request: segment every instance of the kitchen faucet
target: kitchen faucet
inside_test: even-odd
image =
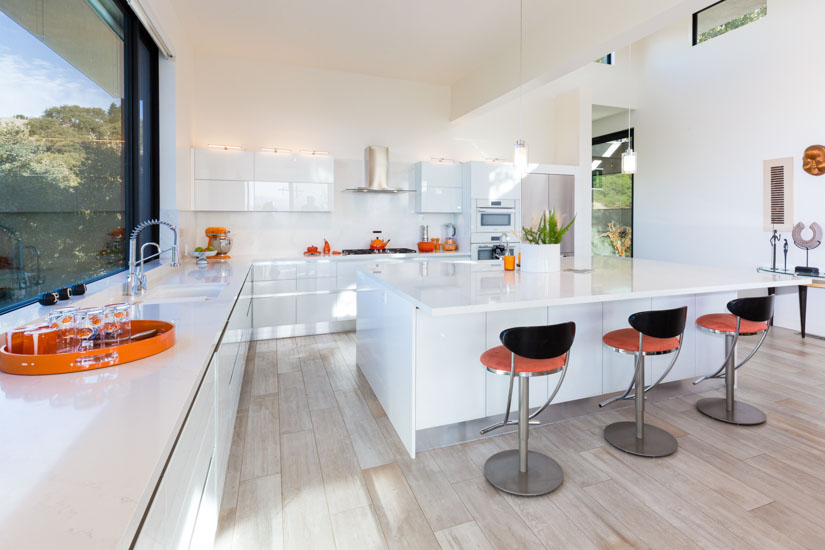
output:
[[[124,287],[124,295],[131,296],[139,295],[147,290],[147,285],[144,266],[144,262],[171,250],[173,255],[170,267],[178,267],[180,263],[178,248],[178,235],[176,226],[164,221],[151,219],[140,223],[135,227],[130,236],[129,249],[129,276]],[[165,250],[161,250],[159,244],[152,242],[145,243],[140,249],[140,259],[136,262],[137,238],[142,230],[153,225],[166,226],[173,232],[173,245]],[[157,252],[148,257],[144,257],[145,246],[156,246]]]

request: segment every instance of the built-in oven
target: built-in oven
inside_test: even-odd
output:
[[[474,205],[473,232],[493,233],[508,232],[514,232],[516,229],[516,200],[476,200]]]
[[[481,244],[477,243],[471,245],[471,249],[472,259],[479,261],[488,260],[496,260],[505,255],[517,255],[518,251],[518,242],[509,242],[509,249],[506,249],[504,240],[500,242],[494,242]]]

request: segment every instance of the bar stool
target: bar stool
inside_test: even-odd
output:
[[[521,496],[536,496],[548,493],[558,488],[564,480],[563,471],[557,462],[543,454],[528,450],[529,422],[548,406],[557,394],[565,377],[570,355],[569,351],[575,336],[575,323],[568,322],[555,325],[511,328],[501,332],[500,339],[503,345],[485,351],[479,359],[489,372],[510,377],[507,405],[503,421],[484,428],[479,433],[484,434],[503,426],[517,424],[519,428],[519,448],[500,452],[490,457],[484,465],[484,475],[492,485],[502,491]],[[561,373],[556,387],[544,405],[529,415],[529,381],[531,377],[551,375]],[[514,379],[519,377],[519,417],[517,421],[509,419]]]
[[[697,409],[704,414],[719,421],[740,425],[757,425],[766,422],[766,413],[755,407],[743,402],[734,400],[735,371],[752,358],[765,340],[770,327],[768,321],[773,317],[774,295],[739,299],[730,301],[727,305],[729,313],[703,315],[696,320],[697,327],[702,331],[714,334],[724,334],[726,342],[726,355],[723,365],[714,373],[697,379],[694,384],[713,378],[725,378],[726,398],[706,398],[699,400],[696,404]],[[761,333],[761,338],[746,358],[736,365],[735,350],[739,336],[749,336]]]
[[[640,312],[630,316],[628,321],[632,328],[621,329],[609,332],[603,336],[603,345],[619,353],[635,355],[635,375],[628,388],[623,394],[600,403],[599,408],[619,400],[635,399],[635,422],[617,422],[604,427],[604,437],[611,445],[630,454],[652,458],[668,456],[676,451],[678,446],[676,439],[667,431],[644,422],[645,404],[645,394],[663,380],[671,370],[678,358],[683,342],[687,311],[687,306],[674,309]],[[670,364],[657,381],[645,388],[645,356],[674,354]]]

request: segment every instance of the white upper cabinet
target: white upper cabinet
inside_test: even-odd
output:
[[[317,183],[330,184],[334,183],[334,159],[326,155],[296,155],[266,152],[254,152],[254,181],[301,183]]]
[[[512,163],[496,163],[472,161],[465,164],[465,173],[468,177],[470,188],[470,195],[472,199],[496,200],[503,199],[510,199],[521,200],[520,182]]]
[[[461,163],[454,163],[419,162],[415,166],[416,196],[416,211],[420,213],[462,213],[462,199],[463,179]]]
[[[202,149],[194,149],[194,180],[219,180],[252,181],[254,177],[254,153],[245,151]]]
[[[334,159],[325,155],[289,155],[261,152],[233,151],[205,149],[193,149],[193,162],[195,209],[210,211],[274,211],[297,212],[328,212],[334,209]]]

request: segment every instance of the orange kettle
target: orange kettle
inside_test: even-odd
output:
[[[370,250],[384,250],[386,246],[391,240],[384,241],[377,237],[370,242]]]

